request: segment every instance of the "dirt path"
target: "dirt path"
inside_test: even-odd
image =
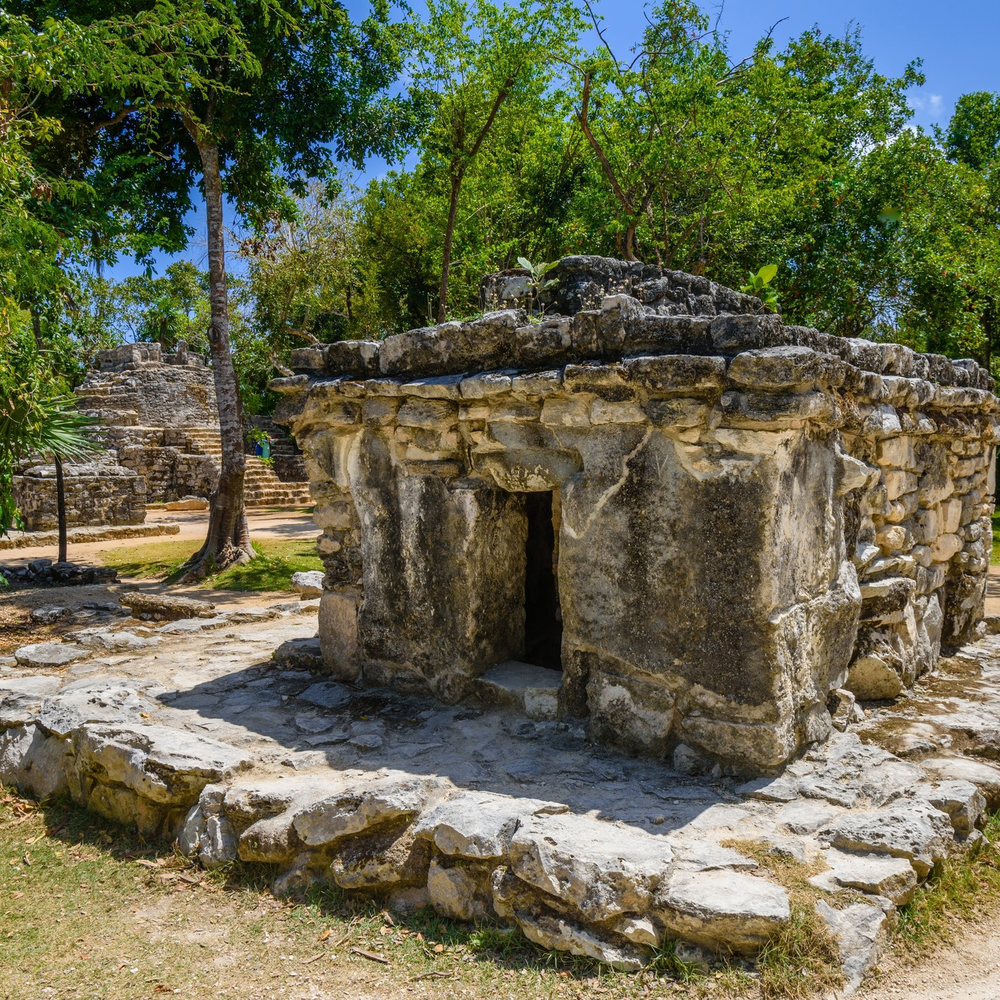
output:
[[[91,562],[95,554],[124,546],[136,546],[146,543],[154,544],[166,541],[186,540],[197,541],[203,540],[207,532],[208,516],[207,511],[166,511],[162,509],[149,509],[145,523],[172,522],[180,524],[180,533],[142,538],[108,540],[70,546],[68,554],[71,561],[81,563]],[[258,512],[250,511],[248,515],[251,537],[258,539],[280,539],[315,538],[320,531],[308,512],[275,510]],[[56,558],[53,545],[6,550],[0,553],[0,564],[18,566],[39,558]]]
[[[994,1000],[1000,995],[1000,916],[977,926],[963,929],[957,941],[915,965],[905,965],[900,958],[883,964],[881,973],[855,995],[862,1000],[883,1000],[888,997],[904,1000]]]

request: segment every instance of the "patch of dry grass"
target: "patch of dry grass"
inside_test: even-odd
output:
[[[832,894],[811,885],[809,879],[825,870],[827,866],[821,859],[805,863],[777,851],[770,845],[762,841],[734,839],[721,842],[722,846],[729,847],[756,861],[760,867],[759,874],[782,886],[788,893],[791,915],[790,921],[759,955],[753,978],[761,996],[765,999],[822,995],[842,984],[838,947],[815,910],[816,901],[823,899],[835,908],[846,906],[860,898],[860,894],[848,890]],[[750,986],[745,971],[731,968],[721,977],[724,985],[739,995],[740,986]]]
[[[586,960],[540,950],[515,931],[488,925],[477,927],[444,921],[428,910],[405,919],[392,916],[376,901],[317,886],[302,898],[278,900],[269,891],[273,873],[268,866],[240,864],[209,874],[134,834],[60,801],[41,806],[0,788],[0,997],[9,1000],[45,995],[120,1000],[175,995],[191,998],[338,997],[465,997],[479,1000],[536,997],[625,999],[698,994],[666,973],[662,962],[637,975],[615,973]]]
[[[903,953],[915,957],[928,955],[954,940],[957,934],[970,925],[997,915],[1000,909],[1000,812],[989,819],[984,830],[987,843],[975,854],[959,854],[940,863],[919,890],[911,903],[901,908],[895,935],[895,947]]]

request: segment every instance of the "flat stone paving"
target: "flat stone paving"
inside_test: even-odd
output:
[[[170,837],[209,867],[237,858],[276,864],[278,890],[323,877],[347,888],[381,892],[397,907],[430,904],[448,917],[505,919],[541,945],[595,957],[624,969],[639,968],[668,936],[707,949],[753,954],[790,919],[788,894],[762,872],[740,840],[801,861],[827,863],[813,884],[830,895],[819,911],[841,945],[851,986],[877,958],[890,920],[941,858],[979,845],[983,812],[1000,804],[1000,721],[1000,636],[989,636],[944,662],[914,698],[876,711],[769,779],[681,774],[657,762],[625,758],[589,742],[583,724],[528,719],[505,707],[450,706],[384,691],[357,691],[317,674],[315,601],[290,601],[262,608],[217,611],[214,616],[158,624],[121,617],[65,636],[76,657],[63,668],[26,668],[10,657],[0,661],[0,780],[42,795],[67,789],[83,805]]]

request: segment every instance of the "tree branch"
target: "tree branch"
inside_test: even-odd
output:
[[[612,166],[605,153],[603,148],[594,135],[590,127],[588,116],[591,84],[591,76],[589,72],[584,74],[584,85],[581,100],[581,106],[577,118],[584,134],[598,158],[606,177],[623,208],[630,214],[634,214],[634,210],[631,200],[622,188]]]

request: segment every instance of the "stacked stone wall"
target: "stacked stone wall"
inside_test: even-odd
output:
[[[335,674],[461,699],[484,670],[517,654],[524,638],[525,493],[551,490],[558,520],[558,586],[563,629],[561,711],[588,715],[595,735],[648,753],[667,753],[680,741],[725,761],[768,769],[829,731],[828,695],[846,682],[865,698],[896,695],[936,661],[941,643],[966,639],[980,617],[987,566],[998,404],[988,375],[971,362],[917,354],[902,346],[833,337],[761,314],[758,302],[695,277],[592,258],[574,258],[556,268],[557,287],[571,304],[632,277],[596,308],[538,319],[516,308],[372,342],[344,342],[293,352],[295,376],[272,383],[288,395],[277,416],[289,423],[307,458],[327,575],[319,628],[327,662]]]
[[[67,525],[71,527],[86,525],[140,525],[145,519],[146,492],[144,480],[132,471],[101,462],[64,466],[64,492]],[[55,496],[55,465],[38,464],[30,466],[14,479],[14,489],[27,531],[53,530],[58,524]]]

